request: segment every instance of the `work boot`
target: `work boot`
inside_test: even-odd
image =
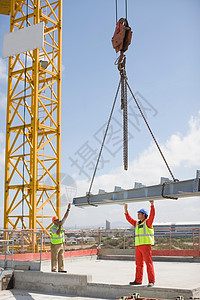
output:
[[[67,271],[63,270],[61,271],[57,271],[63,273],[67,273]]]
[[[147,287],[153,287],[155,284],[156,283],[150,282],[149,283]]]
[[[132,282],[129,282],[130,285],[140,285],[142,284],[135,281]]]

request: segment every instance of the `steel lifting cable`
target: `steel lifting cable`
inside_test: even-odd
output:
[[[170,174],[174,181],[175,182],[179,180],[177,178],[176,180],[167,162],[157,141],[147,121],[138,102],[131,89],[127,81],[127,79],[125,79],[126,81],[126,83],[133,98],[140,112],[140,113],[144,120],[154,141],[159,151]]]
[[[128,19],[127,14],[127,0],[125,0],[125,13],[126,21]]]
[[[24,208],[25,190],[25,179],[24,181],[25,175],[25,141],[26,141],[25,137],[26,123],[25,125],[26,115],[26,91],[27,73],[27,50],[25,56],[25,60],[24,67],[25,65],[24,72],[25,70],[24,81],[24,103],[23,116],[24,120],[23,133],[23,154],[22,163],[23,161],[22,170],[22,207],[22,229],[24,229]],[[28,27],[28,0],[27,1],[26,6],[27,4],[26,11],[26,27]]]
[[[116,19],[116,24],[118,20],[118,7],[117,0],[115,0],[115,5]],[[127,0],[125,0],[125,17],[127,20],[127,10],[128,12],[127,4]]]
[[[105,141],[109,127],[112,117],[112,116],[116,102],[119,91],[120,85],[120,81],[118,85],[118,86],[114,100],[111,111],[107,125],[104,135],[101,147],[99,153],[98,157],[94,171],[90,185],[89,190],[86,197],[87,197],[88,204],[93,206],[97,206],[98,205],[91,204],[90,201],[90,195],[94,179],[94,177],[95,177],[98,166],[102,152]]]
[[[118,20],[118,16],[117,5],[117,0],[115,0],[115,5],[116,19],[116,24]]]

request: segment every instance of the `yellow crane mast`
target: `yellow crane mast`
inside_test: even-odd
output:
[[[61,73],[62,57],[61,53],[62,49],[62,0],[13,0],[9,1],[0,1],[0,13],[5,14],[10,14],[10,32],[14,32],[33,25],[44,22],[44,45],[43,47],[17,54],[9,57],[8,74],[7,109],[6,140],[5,169],[5,192],[4,215],[4,229],[30,229],[35,230],[38,228],[45,230],[47,234],[51,223],[51,217],[56,214],[60,219],[60,182],[61,150]],[[27,246],[34,246],[34,251],[36,251],[37,238],[27,240]]]

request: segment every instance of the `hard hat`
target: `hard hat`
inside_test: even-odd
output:
[[[146,210],[142,208],[143,209],[141,209],[138,211],[136,212],[139,213],[140,212],[147,215],[148,217],[148,214]]]
[[[57,216],[55,216],[52,218],[52,222],[56,221],[54,220],[59,220]]]

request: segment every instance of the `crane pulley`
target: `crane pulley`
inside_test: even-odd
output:
[[[123,18],[120,18],[116,25],[116,28],[114,34],[112,38],[112,44],[117,54],[120,50],[121,53],[126,51],[131,42],[132,36],[132,32],[130,27],[129,27],[127,19]]]
[[[118,69],[120,73],[121,95],[121,108],[123,112],[123,152],[124,170],[128,170],[128,120],[127,103],[127,99],[126,68],[125,70],[126,57],[123,53],[129,48],[127,47],[131,44],[132,34],[131,28],[128,24],[128,20],[125,18],[120,18],[118,22],[116,24],[116,28],[114,34],[112,38],[112,44],[117,54],[120,50],[120,55],[117,60],[116,63],[118,65]]]

